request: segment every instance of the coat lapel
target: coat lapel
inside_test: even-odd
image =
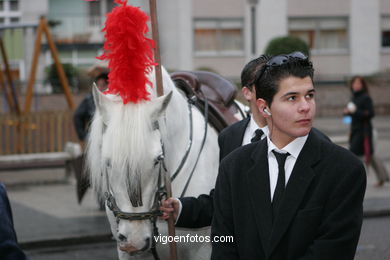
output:
[[[311,132],[301,152],[298,157],[289,180],[287,184],[282,203],[280,207],[279,213],[275,220],[271,236],[269,252],[271,254],[278,244],[295,216],[297,210],[303,199],[307,189],[309,186],[315,174],[313,167],[320,159],[320,143],[318,137]]]
[[[237,125],[237,127],[233,133],[232,134],[232,139],[230,143],[231,147],[229,152],[230,152],[239,147],[243,145],[242,144],[244,136],[247,126],[248,125],[250,121],[250,117],[248,117],[244,119]]]
[[[257,228],[261,239],[264,251],[267,254],[272,225],[272,213],[270,197],[270,188],[268,168],[267,145],[267,139],[265,138],[258,143],[252,155],[252,159],[253,165],[246,173],[247,186],[248,188],[251,205],[255,216]]]

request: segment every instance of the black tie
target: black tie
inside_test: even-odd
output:
[[[272,203],[273,219],[275,220],[278,210],[280,203],[282,200],[285,188],[285,170],[284,168],[286,159],[289,155],[289,153],[279,153],[275,151],[272,151],[274,154],[278,163],[278,175],[277,184],[274,193]]]
[[[251,143],[256,142],[260,140],[261,140],[261,138],[264,133],[261,129],[257,129],[255,132],[255,134],[253,138],[251,139]]]

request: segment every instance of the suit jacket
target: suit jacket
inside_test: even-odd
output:
[[[214,189],[212,189],[209,195],[205,194],[200,195],[198,198],[192,197],[186,197],[180,198],[182,205],[182,211],[177,221],[176,225],[177,227],[196,228],[210,226],[211,224],[213,213],[213,197]],[[220,161],[228,154],[234,150],[242,145],[242,141],[245,133],[246,128],[250,121],[250,117],[248,117],[238,122],[237,122],[226,128],[219,134],[218,141],[220,149]]]
[[[192,197],[187,197],[179,198],[182,204],[182,211],[177,221],[176,225],[177,227],[194,228],[199,228],[212,225],[211,224],[214,209],[213,204],[214,189],[212,189],[209,194],[201,194],[198,198]],[[238,122],[237,122],[226,128],[218,135],[218,142],[220,150],[220,161],[231,152],[242,146],[242,143],[246,129],[250,121],[250,117],[248,117]],[[317,133],[322,138],[330,142],[330,139],[324,134],[313,127],[313,131]]]
[[[213,243],[212,259],[227,259],[314,260],[353,260],[360,233],[362,221],[362,205],[366,184],[365,170],[360,160],[347,150],[323,139],[315,131],[311,131],[305,144],[296,162],[285,191],[279,210],[279,214],[272,221],[272,216],[266,139],[237,149],[222,160],[215,190],[214,201],[214,216],[212,226],[212,236],[233,236],[234,242],[218,243]]]
[[[23,252],[20,248],[17,242],[17,239],[13,224],[12,214],[11,209],[8,198],[5,188],[1,182],[0,185],[0,259],[5,260],[23,260],[27,258]]]

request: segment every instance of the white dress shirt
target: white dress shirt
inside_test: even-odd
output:
[[[261,129],[263,132],[264,133],[261,139],[265,138],[268,134],[268,126],[267,126],[260,128],[259,127],[256,123],[252,116],[251,118],[250,116],[250,121],[247,126],[246,128],[242,142],[242,145],[245,145],[251,143],[251,139],[255,136],[255,132],[257,129]]]
[[[281,149],[278,149],[269,138],[267,138],[268,146],[268,155],[269,175],[270,181],[271,201],[272,201],[275,189],[277,184],[278,174],[278,163],[275,156],[272,151],[274,150],[280,153],[287,153],[291,154],[287,157],[285,164],[285,181],[286,181],[285,185],[287,185],[289,179],[297,159],[307,139],[308,135],[297,138]]]

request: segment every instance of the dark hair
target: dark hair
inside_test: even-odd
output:
[[[252,60],[245,65],[241,73],[241,83],[242,87],[246,87],[252,90],[257,72],[262,69],[271,56],[267,55],[262,55],[257,58]]]
[[[286,62],[280,65],[270,65],[267,63],[265,67],[257,74],[255,82],[256,92],[256,98],[261,98],[266,101],[268,106],[271,106],[273,98],[278,91],[279,87],[280,81],[290,76],[302,78],[309,76],[313,82],[313,76],[314,70],[311,62],[307,59],[288,58]],[[273,56],[270,60],[271,61],[274,57],[278,56]],[[279,56],[283,56],[285,55],[277,55]]]
[[[96,82],[101,79],[104,79],[107,83],[108,79],[108,73],[101,73],[95,78],[95,82]]]
[[[357,76],[353,76],[350,82],[350,88],[353,93],[353,91],[352,86],[355,81],[356,80],[360,80],[360,81],[362,85],[362,90],[366,93],[368,94],[369,93],[368,89],[368,85],[365,79],[364,78],[364,77],[356,75]]]

